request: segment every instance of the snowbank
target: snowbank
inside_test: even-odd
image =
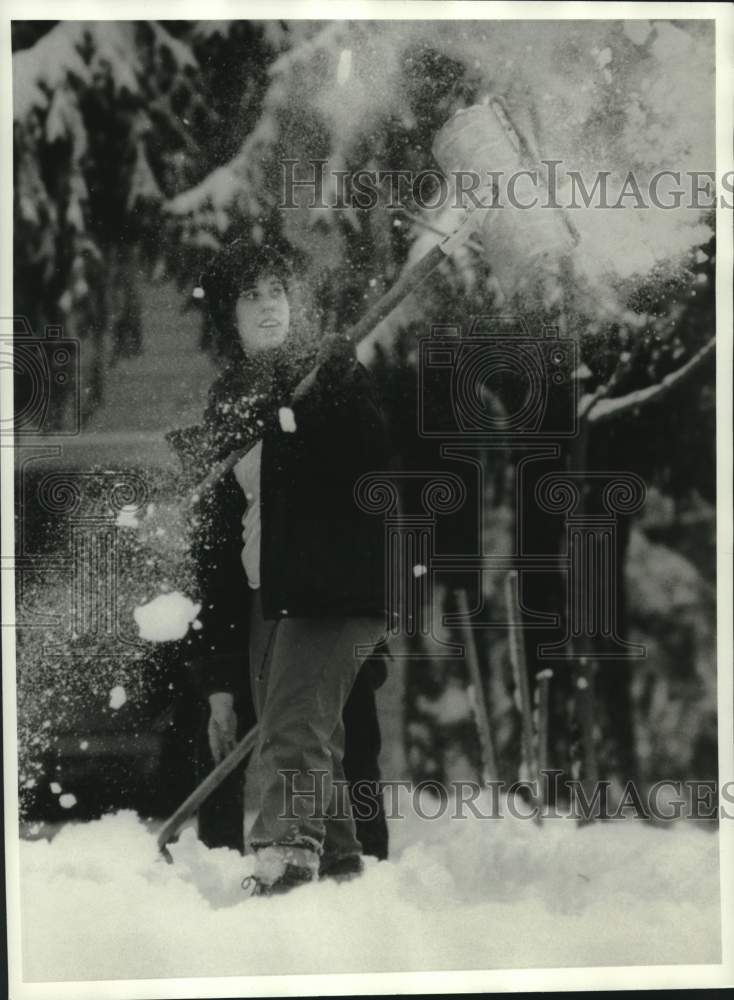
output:
[[[404,971],[718,962],[720,947],[717,837],[689,823],[656,829],[631,819],[579,828],[566,818],[547,821],[542,828],[514,819],[419,820],[416,816],[391,822],[392,861],[371,863],[362,879],[346,884],[320,883],[274,899],[243,899],[240,881],[252,862],[226,849],[207,851],[188,828],[173,849],[174,865],[157,860],[154,833],[132,813],[122,812],[92,823],[65,825],[52,841],[21,842],[24,978],[31,980],[138,978],[304,973]]]

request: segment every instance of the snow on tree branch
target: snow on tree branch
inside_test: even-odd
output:
[[[117,93],[127,90],[130,94],[139,94],[149,72],[143,65],[138,53],[135,36],[140,27],[138,22],[100,22],[66,21],[55,26],[32,46],[13,54],[13,92],[15,121],[24,121],[33,110],[44,111],[48,106],[52,95],[76,79],[84,85],[92,85],[97,74],[107,75],[112,79]],[[198,63],[190,47],[174,37],[160,24],[150,21],[146,23],[158,48],[166,50],[179,70],[198,68]],[[83,55],[86,40],[91,42],[88,56]]]
[[[620,416],[622,414],[659,400],[698,368],[714,350],[716,340],[714,336],[679,369],[663,377],[659,383],[630,393],[624,396],[611,399],[600,399],[590,410],[587,418],[590,423],[596,423]]]
[[[14,120],[22,121],[34,110],[44,110],[48,107],[52,94],[73,75],[87,84],[90,80],[90,70],[83,60],[78,48],[83,38],[84,30],[83,22],[66,21],[58,24],[32,46],[14,54],[12,59]]]
[[[332,22],[311,37],[306,39],[284,53],[271,66],[268,73],[272,76],[292,71],[295,66],[306,61],[311,58],[320,50],[332,51],[337,40],[351,29],[349,23],[339,22]]]
[[[253,131],[246,139],[237,155],[228,163],[211,171],[200,183],[182,192],[166,203],[165,210],[174,215],[181,216],[190,215],[195,216],[209,209],[213,210],[217,229],[224,232],[229,224],[228,209],[236,203],[244,203],[245,212],[255,216],[260,210],[260,204],[255,194],[256,184],[253,175],[254,168],[263,150],[276,139],[276,132],[271,122],[267,119],[260,121]]]
[[[174,59],[179,69],[187,68],[198,69],[198,62],[190,46],[170,34],[159,22],[152,21],[148,23],[153,32],[156,41],[160,47],[166,49]]]

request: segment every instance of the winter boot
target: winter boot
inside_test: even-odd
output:
[[[364,867],[362,856],[357,854],[339,855],[330,855],[326,853],[320,858],[319,873],[319,879],[331,879],[338,882],[350,881],[363,873]]]
[[[255,868],[253,874],[243,879],[242,887],[249,896],[261,895],[266,896],[282,894],[301,885],[314,881],[318,874],[319,859],[316,851],[308,847],[277,844],[257,849],[255,853]]]

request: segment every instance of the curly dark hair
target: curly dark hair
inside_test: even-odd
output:
[[[201,276],[199,283],[203,292],[204,304],[212,323],[220,335],[228,338],[234,330],[234,315],[237,298],[243,291],[256,283],[260,277],[274,275],[281,279],[287,291],[293,276],[292,261],[273,245],[267,244],[257,247],[242,238],[235,240],[217,252]]]

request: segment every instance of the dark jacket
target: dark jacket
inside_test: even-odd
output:
[[[296,427],[292,434],[272,425],[263,438],[261,485],[262,545],[261,574],[264,612],[268,618],[283,615],[309,616],[385,613],[385,533],[382,518],[361,510],[354,497],[355,484],[364,473],[388,470],[389,455],[384,425],[374,392],[372,379],[362,365],[355,362],[341,371],[326,363],[320,367],[312,389],[292,404]]]
[[[213,382],[203,425],[168,436],[192,474],[202,479],[212,465],[235,449],[243,450],[262,437],[261,496],[261,584],[266,617],[383,614],[385,606],[385,537],[382,517],[361,512],[354,498],[354,484],[364,472],[388,470],[390,448],[372,377],[348,350],[331,340],[320,354],[316,377],[308,390],[292,398],[297,379],[275,359],[266,372],[255,377],[245,362],[234,363]],[[192,530],[192,554],[197,572],[202,628],[191,636],[191,658],[197,668],[203,690],[235,690],[246,682],[247,638],[250,592],[241,560],[241,520],[246,501],[231,471],[200,498]],[[296,431],[284,430],[277,412],[284,406],[292,409]]]

